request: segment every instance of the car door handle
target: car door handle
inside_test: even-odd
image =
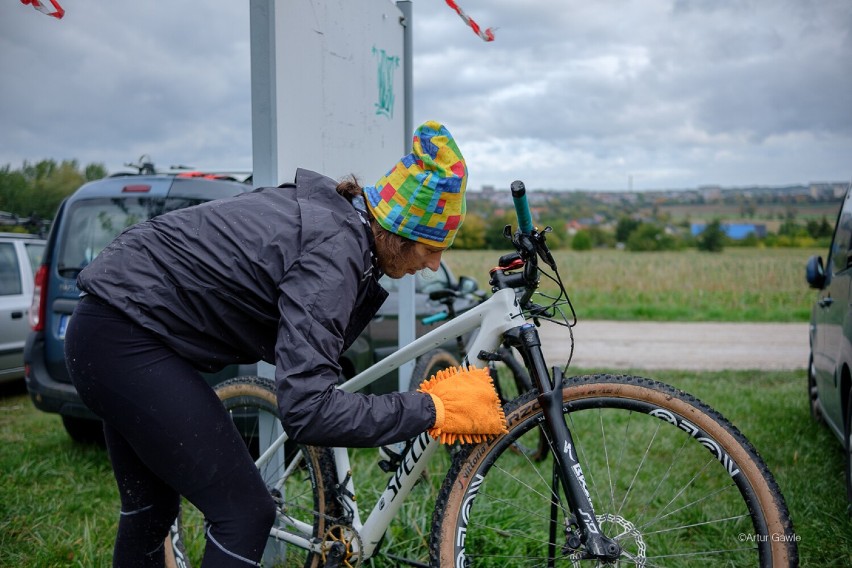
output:
[[[14,319],[22,319],[24,314],[22,313],[24,312],[16,311],[15,312],[11,312],[11,318]]]
[[[821,307],[827,307],[831,305],[834,301],[831,297],[825,297],[827,298],[823,298],[818,301],[818,305]]]

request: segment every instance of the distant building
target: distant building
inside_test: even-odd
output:
[[[698,192],[706,202],[714,202],[720,200],[722,195],[722,187],[715,185],[710,185],[706,186],[701,186],[698,188]]]
[[[767,233],[765,224],[745,223],[722,223],[720,226],[726,236],[734,240],[741,240],[752,234],[759,238],[765,237]],[[702,233],[706,227],[706,223],[691,223],[691,235],[696,236]]]

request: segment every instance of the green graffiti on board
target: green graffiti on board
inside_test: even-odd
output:
[[[399,67],[400,61],[398,56],[391,56],[386,53],[384,49],[378,49],[374,46],[371,53],[377,58],[377,100],[374,104],[377,115],[382,115],[392,118],[393,114],[395,98],[394,87],[394,76],[395,70]]]

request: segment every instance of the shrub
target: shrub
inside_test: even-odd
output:
[[[696,245],[698,250],[708,252],[720,252],[724,249],[725,233],[718,218],[707,224],[703,230],[696,239]]]
[[[627,240],[626,245],[627,250],[635,252],[648,251],[657,251],[676,250],[679,248],[676,239],[670,235],[666,234],[662,227],[651,223],[642,223],[631,233]]]
[[[572,250],[579,251],[584,251],[592,249],[592,239],[590,233],[586,230],[579,230],[574,236],[571,242],[571,246]]]

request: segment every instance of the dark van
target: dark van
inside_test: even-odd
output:
[[[809,331],[810,357],[807,376],[808,392],[811,416],[828,427],[841,443],[844,454],[847,496],[852,512],[852,184],[847,189],[837,218],[833,238],[824,264],[822,256],[811,256],[806,266],[806,280],[817,292],[812,308]]]
[[[55,217],[41,265],[36,273],[30,320],[32,331],[28,337],[24,355],[26,385],[35,406],[43,411],[60,414],[65,428],[74,440],[89,441],[101,437],[101,426],[95,415],[81,402],[69,378],[64,359],[64,335],[69,319],[80,298],[75,278],[86,265],[125,228],[166,212],[212,200],[234,196],[252,189],[249,185],[236,181],[185,174],[156,174],[152,175],[121,175],[86,183],[62,203]],[[244,373],[235,365],[207,378],[212,383]]]

